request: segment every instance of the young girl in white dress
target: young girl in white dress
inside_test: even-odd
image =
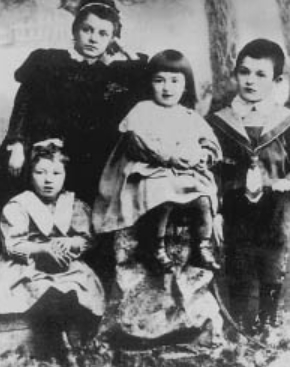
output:
[[[98,278],[94,273],[82,260],[82,254],[92,246],[90,211],[87,205],[75,197],[74,193],[65,191],[64,186],[67,157],[62,153],[61,141],[53,140],[40,143],[34,145],[30,162],[31,182],[31,189],[24,192],[12,198],[4,208],[0,223],[3,249],[2,249],[0,269],[0,315],[23,314],[39,329],[54,327],[67,334],[69,340],[77,331],[81,339],[96,331],[98,321],[104,310],[104,295],[103,288]]]
[[[199,215],[198,222],[190,224],[196,227],[197,241],[201,250],[201,255],[205,263],[214,269],[218,268],[211,251],[211,241],[213,226],[213,217],[216,205],[216,186],[210,168],[221,156],[220,147],[211,129],[200,115],[193,110],[196,98],[192,70],[189,62],[183,54],[175,50],[166,50],[154,56],[148,64],[152,99],[137,103],[118,127],[122,135],[105,168],[100,181],[99,194],[96,199],[93,214],[93,225],[96,233],[125,230],[135,225],[139,219],[151,210],[158,208],[159,212],[156,246],[156,256],[163,268],[170,271],[173,265],[165,250],[165,236],[168,219],[174,205],[190,205],[196,208]]]

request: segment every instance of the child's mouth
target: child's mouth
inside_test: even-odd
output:
[[[44,192],[52,192],[53,190],[53,188],[51,187],[45,187],[44,190]]]
[[[245,91],[248,93],[254,93],[257,91],[255,89],[249,88],[245,88]]]
[[[97,51],[98,50],[97,47],[90,45],[86,45],[84,48],[89,51]]]

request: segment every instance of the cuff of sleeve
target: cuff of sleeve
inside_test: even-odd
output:
[[[20,251],[16,251],[14,250],[12,254],[11,252],[11,256],[13,256],[17,261],[22,263],[29,264],[31,261],[32,260],[31,253],[28,253]]]

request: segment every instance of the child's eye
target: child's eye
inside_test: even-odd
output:
[[[154,78],[153,81],[153,83],[162,83],[163,81],[163,79],[161,78]]]
[[[109,36],[108,32],[104,31],[100,31],[99,34],[101,37],[109,37]]]
[[[238,69],[238,73],[242,75],[248,75],[249,74],[249,70],[246,68],[242,67]]]
[[[87,33],[92,32],[92,31],[91,27],[87,25],[84,25],[81,27],[81,31],[84,31],[82,32]]]
[[[261,72],[257,72],[257,76],[263,78],[267,76],[265,73],[260,71]]]

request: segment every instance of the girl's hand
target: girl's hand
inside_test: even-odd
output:
[[[11,153],[10,158],[8,162],[8,170],[11,175],[15,177],[18,177],[21,173],[25,161],[24,148],[22,143],[19,142],[12,145],[7,145],[7,150],[12,152]]]
[[[205,171],[208,167],[208,154],[203,148],[200,160],[196,166],[196,169],[200,171]]]
[[[174,168],[179,169],[186,170],[191,168],[190,164],[189,164],[188,160],[181,158],[171,158],[170,161],[170,163]]]
[[[79,257],[81,253],[82,253],[89,248],[89,244],[83,237],[77,236],[73,236],[75,237],[61,237],[54,240],[53,241],[59,252],[62,252],[65,256],[70,258],[70,260],[73,260]]]
[[[70,251],[71,255],[75,258],[79,257],[80,253],[81,254],[89,248],[90,244],[82,237],[78,236],[73,236],[75,237],[69,238],[70,244]]]
[[[281,192],[290,191],[290,180],[286,179],[280,179],[278,180],[272,184],[272,190],[275,191]]]
[[[51,241],[39,243],[35,242],[31,243],[32,250],[30,256],[34,259],[37,269],[44,272],[49,273],[57,273],[62,272],[67,270],[72,260],[72,258],[63,242],[63,238],[56,238]]]
[[[48,245],[45,252],[53,258],[59,266],[64,268],[68,267],[72,259],[66,245],[65,244],[62,238],[58,239],[56,239],[52,240],[49,246]]]

